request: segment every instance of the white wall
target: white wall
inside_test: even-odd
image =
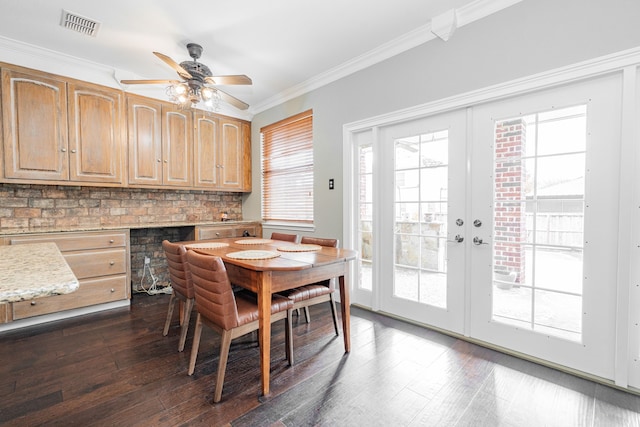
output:
[[[640,2],[633,0],[526,0],[490,16],[458,29],[448,41],[434,40],[376,65],[290,101],[255,115],[252,122],[253,192],[243,198],[243,214],[245,219],[260,219],[260,128],[264,126],[308,109],[314,110],[315,190],[315,230],[313,235],[342,238],[342,133],[344,124],[486,87],[634,47],[640,46]],[[335,178],[335,191],[328,190],[328,178]]]

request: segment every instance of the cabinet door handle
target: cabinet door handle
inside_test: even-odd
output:
[[[76,149],[72,149],[71,152],[72,153],[76,153],[77,150]]]
[[[66,152],[67,151],[66,148],[62,148],[61,150],[62,152]]]
[[[160,164],[161,160],[162,159],[157,159],[157,163],[158,161]]]

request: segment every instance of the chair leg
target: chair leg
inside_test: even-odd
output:
[[[174,294],[171,294],[168,310],[163,332],[163,336],[167,336],[173,314],[176,298]]]
[[[192,375],[195,368],[195,364],[199,347],[202,329],[202,321],[200,313],[198,313],[195,326],[193,342],[191,351],[190,360],[188,371],[188,375]]]
[[[310,323],[310,315],[308,306],[306,306],[305,305],[304,310],[305,315],[306,323]]]
[[[337,313],[336,305],[335,301],[334,296],[335,295],[331,294],[329,303],[330,303],[333,319],[336,335],[340,335],[339,332],[338,320]]]
[[[285,326],[286,352],[286,356],[288,360],[289,366],[293,366],[294,362],[293,349],[293,344],[292,321],[292,316],[293,310],[287,310],[287,317],[285,320],[286,324]]]
[[[231,340],[231,332],[226,330],[222,330],[221,344],[220,355],[215,389],[213,403],[220,402],[221,398],[224,380],[226,368]]]
[[[181,331],[178,350],[181,352],[184,350],[188,328],[192,310],[194,303],[194,299],[187,299],[184,305],[182,321],[181,322]]]

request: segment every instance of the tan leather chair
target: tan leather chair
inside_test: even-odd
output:
[[[214,255],[201,253],[196,250],[189,250],[186,257],[191,274],[195,293],[195,303],[198,314],[195,329],[188,374],[193,375],[198,352],[203,324],[210,327],[221,335],[221,345],[217,376],[213,402],[219,402],[221,398],[224,379],[231,341],[236,338],[251,332],[259,328],[257,297],[253,292],[243,291],[234,293],[228,278],[226,269],[220,257]],[[284,319],[286,323],[286,355],[290,365],[293,363],[293,348],[291,326],[291,309],[294,302],[275,293],[272,297],[271,312],[271,322]]]
[[[331,307],[336,335],[339,335],[339,330],[337,314],[334,296],[335,292],[335,279],[332,279],[280,292],[279,294],[287,297],[293,301],[293,310],[304,308],[306,323],[310,322],[309,306],[325,302],[329,302]],[[314,244],[327,247],[337,248],[340,242],[336,239],[320,238],[303,236],[300,242],[302,244]]]
[[[291,242],[296,242],[298,238],[298,234],[291,234],[274,232],[271,235],[271,239],[276,240]]]
[[[181,315],[180,320],[181,329],[178,350],[183,351],[185,343],[192,310],[194,303],[194,292],[191,280],[190,274],[185,267],[185,261],[184,257],[186,250],[182,245],[169,242],[168,240],[163,240],[162,245],[167,261],[172,289],[173,291],[170,298],[168,310],[163,332],[164,337],[168,334],[175,306],[179,302]]]

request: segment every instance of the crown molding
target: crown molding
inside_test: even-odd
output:
[[[422,26],[382,45],[368,52],[307,80],[267,99],[253,106],[250,110],[252,114],[256,114],[326,85],[418,46],[437,38],[435,34],[431,32],[431,22]],[[476,0],[455,10],[458,28],[483,18],[518,3],[523,0]]]

